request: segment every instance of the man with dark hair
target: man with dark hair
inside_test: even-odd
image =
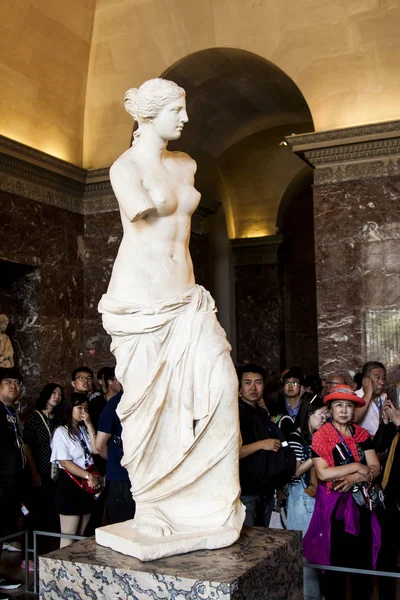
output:
[[[107,388],[105,394],[107,402],[99,418],[99,427],[96,444],[99,453],[107,462],[106,467],[107,517],[110,524],[127,521],[134,518],[135,504],[130,491],[131,486],[127,470],[120,465],[123,454],[121,435],[122,427],[116,410],[122,395],[121,386],[115,377],[114,368],[112,377],[110,368],[106,367],[98,373],[98,381],[107,379]]]
[[[362,372],[362,388],[356,391],[357,396],[363,398],[366,406],[356,409],[355,416],[355,422],[364,428],[373,436],[377,433],[382,416],[382,408],[387,396],[383,391],[386,381],[386,371],[385,367],[381,362],[375,361],[369,361],[363,365]]]
[[[18,368],[0,368],[0,375],[0,537],[13,533],[17,530],[17,519],[21,516],[22,482],[25,465],[21,427],[16,410],[16,406],[21,394],[22,378]],[[1,591],[16,589],[23,584],[19,581],[13,580],[3,573],[0,573],[0,600],[6,600],[9,596]],[[0,553],[2,545],[0,542]]]
[[[239,381],[239,407],[240,427],[243,444],[239,453],[239,466],[241,489],[241,500],[246,508],[246,516],[244,525],[268,527],[273,509],[274,495],[277,479],[271,476],[270,468],[274,462],[267,456],[273,453],[283,452],[282,447],[289,445],[284,440],[279,428],[270,420],[266,410],[260,406],[263,396],[265,377],[265,370],[257,364],[246,364],[237,370]],[[293,471],[295,467],[295,460],[293,456]]]
[[[333,387],[339,384],[343,385],[347,384],[343,376],[337,373],[331,375],[326,379],[324,388],[323,389],[323,396],[325,396],[329,394]]]
[[[301,368],[297,366],[293,366],[283,375],[283,382],[286,410],[288,415],[294,420],[297,415],[301,402],[301,395],[303,391],[304,374]]]
[[[121,385],[117,379],[115,375],[115,367],[109,367],[107,366],[100,369],[97,374],[97,379],[102,388],[103,394],[107,402],[109,400],[121,391]]]
[[[90,395],[93,389],[93,379],[94,373],[88,366],[82,366],[75,369],[72,374],[71,380],[71,384],[75,392],[81,392]]]
[[[106,366],[101,368],[97,373],[97,380],[101,387],[101,391],[96,392],[91,394],[89,398],[89,413],[93,424],[96,430],[98,429],[99,417],[101,413],[108,401],[110,399],[121,391],[121,385],[115,376],[115,368]]]

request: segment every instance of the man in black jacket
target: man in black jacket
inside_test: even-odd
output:
[[[285,453],[290,451],[279,429],[269,418],[267,411],[261,407],[265,380],[265,371],[261,366],[254,364],[247,364],[238,369],[239,387],[239,411],[241,435],[243,444],[239,452],[240,466],[241,500],[246,508],[245,526],[261,526],[268,527],[273,509],[274,493],[279,479],[276,475],[276,467],[278,463],[285,467],[286,458],[283,454],[285,446]],[[278,457],[279,452],[279,461],[273,459]],[[295,460],[290,462],[295,466]],[[274,452],[275,457],[271,456]]]
[[[16,407],[21,394],[22,378],[17,368],[0,368],[0,375],[0,537],[13,533],[17,530],[17,519],[21,514],[22,492],[22,484],[25,465],[25,458],[23,450],[22,431]],[[12,590],[21,586],[22,582],[10,578],[0,571],[0,600],[8,598],[1,590]],[[0,554],[2,547],[0,542]]]

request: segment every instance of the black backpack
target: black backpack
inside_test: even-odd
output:
[[[268,415],[264,409],[257,409],[256,417],[253,422],[253,430],[255,441],[272,438],[281,440],[281,447],[277,452],[260,450],[243,460],[246,462],[245,467],[247,473],[252,479],[257,480],[259,487],[268,493],[272,490],[281,488],[289,482],[295,473],[296,467],[296,457],[294,452],[285,439],[279,427],[269,419]]]

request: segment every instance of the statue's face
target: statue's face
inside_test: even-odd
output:
[[[181,135],[184,125],[188,122],[188,118],[186,110],[186,104],[185,97],[181,96],[180,98],[172,101],[159,111],[159,112],[152,122],[159,136],[164,140],[169,141],[179,139]]]

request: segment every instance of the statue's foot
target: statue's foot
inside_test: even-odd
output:
[[[137,531],[143,535],[153,537],[159,537],[168,536],[172,534],[171,528],[166,524],[161,525],[157,523],[145,523],[135,522],[134,526]]]
[[[133,526],[137,532],[143,535],[153,537],[161,537],[170,536],[173,532],[172,528],[166,517],[158,509],[148,508],[144,509],[141,507],[137,511],[133,522]]]

